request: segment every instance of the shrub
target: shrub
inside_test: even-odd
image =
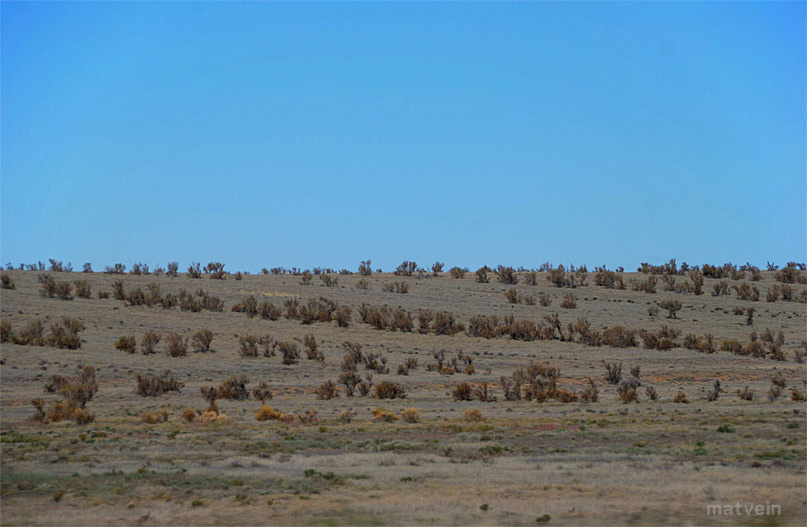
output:
[[[462,279],[468,270],[463,268],[458,267],[454,266],[456,267],[452,267],[449,271],[450,276],[455,279]]]
[[[301,414],[297,414],[297,417],[301,423],[301,424],[306,425],[312,425],[318,421],[317,412],[315,409],[309,409]]]
[[[754,392],[750,390],[748,386],[747,386],[742,390],[737,390],[737,392],[736,392],[740,399],[748,401],[750,401],[754,399]]]
[[[190,408],[184,408],[181,414],[182,419],[187,422],[193,422],[195,419],[197,414],[196,411]]]
[[[743,300],[758,301],[760,296],[759,289],[755,286],[751,286],[746,282],[744,282],[738,286],[736,285],[731,287],[735,290],[738,297]]]
[[[564,294],[564,298],[560,305],[563,308],[571,309],[577,307],[577,297],[571,293]]]
[[[112,266],[105,266],[104,274],[124,274],[126,267],[123,263],[117,263]]]
[[[367,260],[361,261],[358,270],[359,275],[364,276],[368,276],[372,275],[371,260]]]
[[[436,312],[433,324],[433,330],[436,335],[452,335],[464,331],[464,325],[455,321],[453,314],[446,312]]]
[[[473,397],[477,399],[482,402],[495,402],[496,398],[493,396],[491,391],[487,382],[483,382],[473,387]],[[473,367],[472,365],[469,367]]]
[[[581,395],[582,400],[586,402],[597,402],[599,392],[597,386],[591,378],[588,378],[588,385]]]
[[[114,344],[115,348],[119,350],[125,351],[128,353],[134,353],[136,349],[136,340],[135,336],[121,336]]]
[[[7,273],[2,273],[0,276],[0,286],[2,289],[6,289],[13,290],[17,288],[14,282],[11,278]]]
[[[711,294],[716,297],[723,295],[729,295],[729,285],[726,281],[721,281],[713,285]]]
[[[622,276],[612,271],[603,269],[595,272],[595,285],[607,288],[621,290],[625,290],[625,285]]]
[[[532,286],[536,286],[537,284],[537,279],[538,277],[537,272],[533,271],[529,271],[531,272],[527,272],[524,276],[524,280],[526,284]]]
[[[166,352],[169,357],[179,357],[187,355],[187,349],[188,337],[182,337],[176,333],[169,333],[166,337]]]
[[[602,362],[606,370],[606,374],[605,379],[610,384],[618,384],[621,380],[622,376],[621,374],[622,366],[622,362],[616,363],[612,363]]]
[[[188,278],[197,279],[201,278],[201,268],[200,264],[196,262],[192,262],[189,266],[187,270],[186,275]]]
[[[261,382],[257,387],[253,389],[252,394],[255,399],[261,401],[262,404],[264,404],[266,400],[272,399],[273,395],[271,390],[265,382]]]
[[[643,281],[632,279],[630,281],[631,286],[634,291],[642,291],[648,293],[656,293],[656,288],[658,281],[656,276],[651,275],[647,277],[647,279]]]
[[[282,315],[282,310],[277,306],[267,301],[263,301],[257,308],[257,313],[262,319],[275,321],[279,319]]]
[[[258,410],[256,414],[256,420],[260,421],[273,420],[278,420],[282,414],[274,409],[270,406],[262,405]]]
[[[374,408],[370,410],[372,412],[374,421],[393,422],[398,420],[398,418],[393,412],[389,412],[382,408]]]
[[[171,371],[167,370],[161,376],[148,374],[142,375],[137,375],[135,393],[144,397],[155,397],[167,392],[172,391],[180,392],[184,384],[181,380],[175,379]]]
[[[404,399],[406,396],[406,388],[401,384],[387,381],[383,381],[375,385],[374,390],[374,396],[379,399],[393,399],[397,398]]]
[[[394,283],[384,284],[381,289],[386,292],[392,292],[402,294],[408,293],[408,285],[405,281],[392,282]]]
[[[204,272],[210,275],[210,279],[215,279],[224,280],[225,271],[224,270],[225,264],[218,262],[209,262],[204,268]]]
[[[325,274],[323,275],[319,275],[320,280],[321,280],[326,287],[337,287],[338,285],[338,278],[330,275]]]
[[[488,283],[489,281],[487,274],[488,269],[486,265],[483,267],[478,269],[475,273],[476,277],[476,281],[479,283]]]
[[[258,337],[254,335],[247,335],[245,336],[239,336],[239,353],[241,357],[258,357]]]
[[[370,289],[370,285],[368,281],[364,279],[361,279],[356,283],[355,288],[358,289],[366,290]]]
[[[210,330],[202,329],[194,334],[190,341],[194,352],[208,352],[211,350],[211,346],[214,336],[214,335]]]
[[[352,312],[350,306],[342,305],[335,311],[333,316],[337,323],[337,327],[349,327],[351,320],[351,316]]]
[[[654,387],[650,386],[648,388],[647,386],[645,392],[647,396],[651,401],[655,401],[658,400],[658,394]]]
[[[356,412],[352,409],[346,409],[341,412],[338,416],[337,421],[344,423],[349,423],[356,417]]]
[[[0,343],[13,342],[15,341],[15,337],[11,323],[7,321],[2,321],[0,324]]]
[[[777,281],[790,284],[795,283],[803,283],[807,282],[807,277],[803,274],[794,266],[787,266],[778,271],[774,275],[774,279]]]
[[[169,413],[166,409],[161,409],[161,410],[153,414],[149,412],[144,412],[141,416],[141,421],[147,424],[154,424],[167,422],[169,417]]]
[[[419,423],[421,416],[421,412],[414,408],[406,408],[400,412],[401,418],[407,423]]]
[[[505,296],[508,302],[514,304],[518,303],[518,296],[517,292],[515,288],[511,288],[506,291]]]
[[[603,344],[613,347],[622,348],[636,346],[636,331],[619,326],[614,326],[609,328],[604,329],[601,334]]]
[[[321,400],[328,400],[339,397],[339,393],[337,388],[335,384],[331,380],[327,380],[315,391],[317,398]]]
[[[155,348],[161,339],[160,335],[156,333],[151,331],[147,331],[143,336],[141,340],[141,350],[143,354],[150,354],[155,353]]]
[[[76,294],[79,298],[83,298],[87,299],[91,298],[91,289],[88,281],[84,280],[75,280],[74,282]]]
[[[632,383],[628,382],[622,382],[618,388],[618,394],[621,401],[625,404],[632,402],[639,402],[636,386]]]
[[[398,266],[394,272],[395,275],[402,276],[411,276],[416,271],[417,267],[416,262],[404,261]]]
[[[667,310],[668,314],[667,318],[672,319],[677,319],[677,313],[682,307],[682,303],[677,300],[672,300],[668,299],[661,302],[659,304],[660,307]]]
[[[691,403],[690,402],[682,389],[679,389],[679,390],[673,400],[674,403],[687,404]]]
[[[452,396],[455,400],[462,401],[469,401],[473,399],[473,392],[471,384],[467,382],[459,382],[456,386],[452,392]]]
[[[507,267],[499,265],[495,272],[499,281],[502,283],[515,285],[518,281],[518,279],[515,270],[511,267]]]
[[[283,364],[288,365],[296,364],[300,356],[300,353],[297,344],[290,342],[278,342],[277,347],[282,355],[282,360]]]
[[[240,400],[246,400],[249,396],[249,392],[246,387],[249,382],[248,378],[245,375],[241,374],[229,378],[220,384],[217,389],[217,397],[221,399]]]
[[[548,294],[544,293],[539,293],[538,296],[538,300],[541,306],[545,307],[549,307],[552,303],[552,299],[551,298]]]
[[[486,419],[485,415],[477,408],[471,408],[464,411],[463,415],[466,422],[480,422]]]

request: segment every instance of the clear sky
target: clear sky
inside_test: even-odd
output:
[[[16,264],[52,258],[102,268],[115,262],[159,264],[222,260],[231,271],[280,266],[355,268],[363,258],[388,270],[406,258],[427,266],[438,259],[450,266],[508,265],[536,267],[543,262],[635,267],[642,261],[659,263],[673,257],[691,264],[805,261],[807,230],[805,2],[615,3],[139,3],[1,3],[1,260]]]

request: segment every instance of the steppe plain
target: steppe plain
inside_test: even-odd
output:
[[[660,275],[655,294],[633,289],[630,280],[647,281],[650,273],[622,272],[625,290],[597,286],[591,269],[583,286],[557,287],[540,271],[534,286],[522,270],[516,284],[502,283],[491,269],[488,283],[479,283],[473,270],[456,279],[447,272],[400,276],[388,273],[330,275],[339,282],[329,287],[316,275],[305,285],[298,274],[225,274],[222,278],[173,276],[5,270],[15,289],[1,289],[2,318],[16,333],[36,319],[48,325],[66,316],[83,321],[79,350],[3,342],[0,391],[2,464],[0,521],[5,525],[804,525],[807,518],[807,433],[804,402],[791,398],[792,390],[804,395],[807,372],[796,356],[805,350],[806,304],[795,300],[766,302],[766,292],[780,284],[773,271],[761,271],[759,280],[705,277],[702,293],[666,291]],[[505,334],[491,338],[418,332],[417,311],[449,312],[466,327],[476,315],[514,316],[547,327],[546,317],[557,313],[564,336],[519,341]],[[98,390],[85,408],[95,416],[90,423],[33,421],[32,399],[42,398],[49,404],[60,397],[43,389],[51,375],[72,376],[83,366],[95,367]],[[347,341],[361,344],[363,352],[385,356],[389,373],[373,373],[373,383],[388,381],[404,385],[406,398],[348,397],[338,381]],[[348,328],[333,321],[308,324],[284,316],[271,320],[231,310],[249,295],[282,308],[285,300],[327,298],[352,309]],[[273,394],[264,404],[293,417],[315,409],[315,419],[256,420],[261,401],[218,399],[215,405],[229,418],[202,423],[197,415],[208,407],[199,390],[243,373],[250,391],[264,381]],[[158,283],[162,295],[202,289],[223,301],[223,310],[194,312],[98,297],[98,291],[112,291],[116,280],[128,291]],[[647,349],[638,335],[634,346],[587,345],[567,327],[583,317],[597,330],[615,326],[656,331],[665,326],[677,332],[672,349]],[[532,364],[559,368],[557,386],[578,400],[506,400],[500,379]],[[248,334],[297,344],[303,354],[295,364],[283,364],[281,355],[242,357],[239,338]],[[405,309],[414,316],[413,331],[390,331],[362,322],[360,305]],[[785,360],[720,350],[722,341],[735,339],[747,347],[752,330],[760,336],[769,328]],[[211,352],[172,357],[164,352],[167,333],[190,337],[204,328],[214,333]],[[63,281],[87,280],[92,297],[64,300],[41,295],[41,274]],[[168,371],[185,386],[153,398],[136,394],[136,376]],[[622,364],[622,380],[638,365],[637,402],[622,402],[618,385],[606,382],[604,363]],[[780,505],[782,514],[707,514],[708,505],[734,505]],[[488,383],[494,401],[460,401],[451,395],[461,382]],[[474,372],[438,370],[427,368],[441,349],[449,359],[471,356]],[[707,353],[684,346],[686,335],[713,335],[715,352]],[[154,354],[141,354],[140,341],[147,330],[163,336]],[[303,336],[312,334],[325,360],[307,360]],[[328,379],[336,382],[340,397],[320,400],[315,391]],[[741,300],[733,287],[745,283],[759,289],[760,300]],[[116,348],[115,342],[129,334],[139,343],[133,354]],[[682,302],[675,319],[657,305],[667,299]],[[147,425],[142,415],[167,410],[167,421]],[[591,378],[599,392],[597,402],[581,400]],[[390,422],[374,418],[371,409],[381,407],[399,418]],[[421,412],[417,422],[406,422],[399,413],[409,407]],[[400,376],[397,367],[413,357],[419,364]],[[485,416],[481,421],[467,421],[465,411],[476,408]],[[774,377],[785,384],[778,397],[769,397]],[[383,290],[395,282],[406,282],[406,294]],[[576,297],[576,308],[560,307],[569,292]],[[726,281],[728,294],[712,295],[714,285]],[[181,418],[187,407],[198,411],[192,423]],[[717,379],[722,389],[716,400],[707,401]],[[522,302],[510,303],[505,293],[513,287]],[[530,303],[543,293],[552,304]],[[746,388],[754,394],[750,401],[737,394]],[[675,277],[679,286],[689,280],[686,272]],[[806,286],[797,282],[791,285],[797,296]],[[647,387],[657,390],[658,400],[648,398]],[[343,416],[351,408],[356,414],[348,423]],[[361,378],[371,371],[359,363]],[[674,402],[680,392],[689,402]],[[755,308],[749,326],[747,308]]]

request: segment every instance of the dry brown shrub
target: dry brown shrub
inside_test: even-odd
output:
[[[419,423],[421,416],[421,412],[414,408],[406,408],[400,412],[402,419],[407,423]]]

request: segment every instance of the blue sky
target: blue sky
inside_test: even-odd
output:
[[[279,266],[354,268],[366,257],[387,270],[404,259],[467,266],[506,264],[536,267],[543,262],[634,267],[642,261],[661,262],[673,257],[691,264],[806,260],[807,219],[805,3],[328,3],[2,3],[0,260],[16,264],[52,258],[101,268],[112,263],[224,261],[231,270]]]

